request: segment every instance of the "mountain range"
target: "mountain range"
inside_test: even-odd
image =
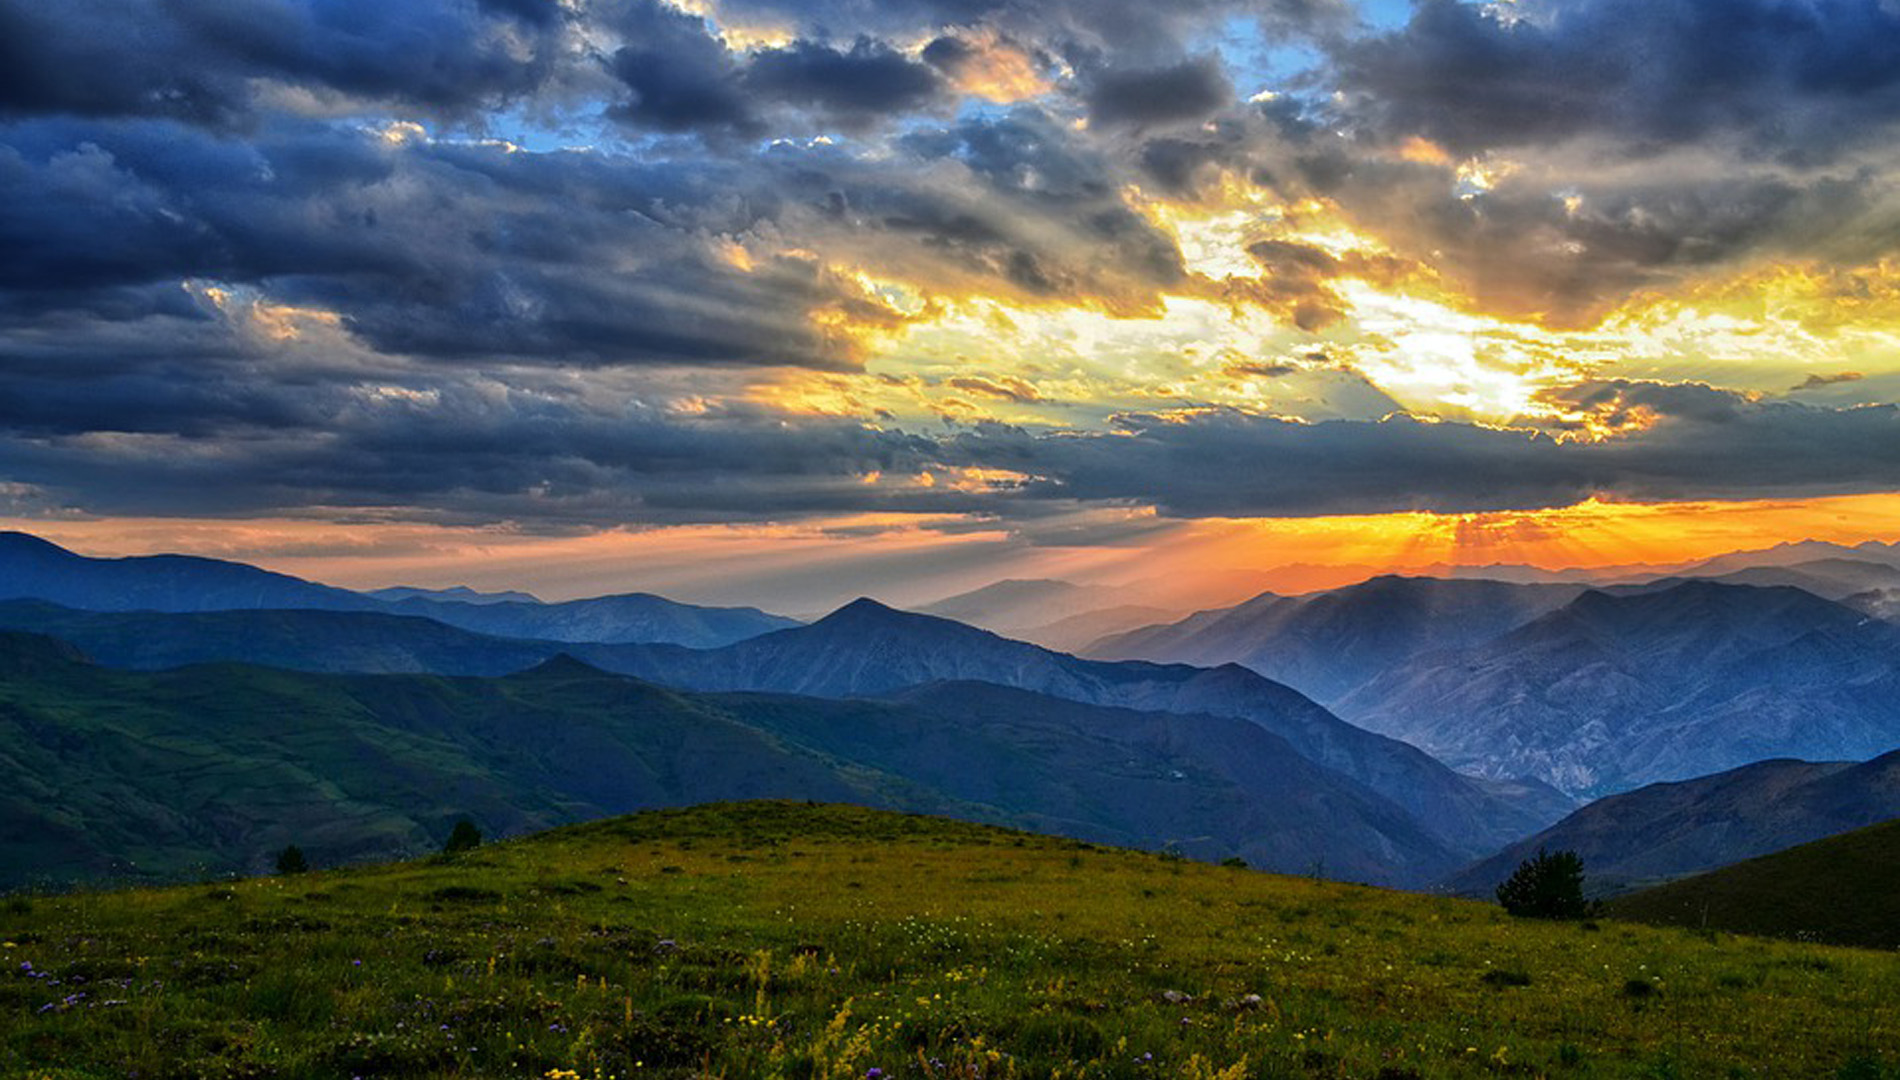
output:
[[[941,813],[981,821],[1023,824],[1088,839],[1222,858],[1237,855],[1256,865],[1407,885],[1443,873],[1458,857],[1390,801],[1304,757],[1260,726],[1243,720],[1102,708],[984,684],[931,683],[879,700],[840,701],[776,694],[683,694],[561,657],[499,679],[307,674],[236,664],[197,665],[158,673],[98,668],[70,646],[40,635],[0,634],[0,887],[44,880],[258,870],[287,842],[332,862],[424,852],[463,814],[503,834],[647,807],[751,797],[809,798]]]
[[[1103,659],[1141,659],[1208,666],[1235,662],[1329,704],[1388,670],[1424,652],[1487,640],[1576,598],[1586,586],[1569,584],[1528,584],[1383,575],[1342,589],[1294,597],[1264,594],[1236,607],[1202,612],[1172,624],[1144,628],[1100,640],[1084,650],[1085,655]]]
[[[869,599],[859,599],[809,626],[774,632],[717,649],[697,650],[666,646],[629,646],[598,655],[602,666],[671,686],[701,690],[763,690],[828,697],[877,695],[928,682],[951,680],[983,681],[1084,703],[1153,711],[1235,717],[1252,721],[1288,741],[1299,753],[1364,785],[1403,806],[1454,850],[1488,849],[1559,817],[1575,804],[1540,783],[1485,782],[1455,773],[1410,745],[1353,727],[1295,690],[1234,664],[1214,668],[1081,659],[935,617],[897,611]]]
[[[707,608],[638,593],[545,604],[531,598],[474,594],[466,589],[434,593],[406,588],[380,597],[322,585],[240,563],[182,555],[160,555],[105,559],[82,556],[25,533],[0,532],[0,599],[38,599],[77,609],[111,612],[199,612],[250,609],[304,609],[414,615],[485,634],[575,642],[668,642],[700,646],[719,645],[799,623],[751,608]]]
[[[1494,855],[1448,881],[1472,890],[1539,843],[1583,849],[1599,885],[1616,887],[1689,873],[1858,825],[1885,811],[1878,768],[1848,765],[1900,747],[1900,629],[1868,612],[1900,576],[1886,549],[1794,545],[1711,562],[1670,577],[1616,585],[1385,576],[1303,597],[1274,595],[1105,638],[1083,658],[948,619],[860,599],[807,625],[747,608],[699,608],[640,593],[549,605],[528,594],[402,587],[359,594],[239,564],[180,556],[90,560],[23,534],[0,534],[0,627],[16,657],[0,674],[0,724],[27,725],[0,768],[20,773],[0,845],[49,875],[98,873],[118,860],[175,871],[254,858],[276,816],[344,857],[413,852],[453,808],[420,800],[417,784],[462,793],[506,830],[705,798],[808,795],[938,812],[1097,839],[1403,885],[1440,881],[1470,859]],[[1005,581],[932,607],[1000,625],[1035,623],[1046,638],[1141,613],[1108,591],[1051,581]],[[525,718],[591,746],[612,790],[560,778],[581,756],[550,765]],[[192,773],[140,764],[186,744],[215,784],[177,783],[180,806],[159,779]],[[82,836],[113,804],[137,809],[135,825]],[[706,729],[735,769],[706,765],[694,725],[716,716]],[[62,818],[48,791],[100,792]],[[272,751],[237,716],[270,711]],[[345,791],[324,770],[361,770],[369,786]]]
[[[1537,777],[1575,795],[1595,797],[1662,780],[1687,779],[1778,756],[1828,761],[1866,759],[1900,745],[1900,628],[1792,587],[1760,588],[1691,580],[1659,591],[1618,595],[1592,590],[1561,608],[1483,644],[1421,656],[1382,675],[1335,703],[1342,717],[1421,747],[1456,768],[1494,777]]]

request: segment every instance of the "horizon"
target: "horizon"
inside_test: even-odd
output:
[[[52,544],[87,559],[174,555],[219,559],[365,594],[388,590],[413,589],[435,592],[468,591],[476,595],[526,594],[536,603],[557,603],[637,593],[712,607],[752,608],[811,622],[865,599],[897,610],[914,611],[1000,586],[1045,583],[1084,588],[1125,590],[1135,595],[1116,598],[1134,606],[1150,606],[1167,613],[1155,622],[1168,622],[1195,611],[1232,607],[1263,596],[1302,598],[1356,587],[1380,579],[1493,581],[1517,584],[1568,583],[1596,589],[1614,585],[1666,580],[1712,561],[1735,556],[1766,555],[1787,548],[1824,544],[1851,553],[1871,546],[1900,547],[1873,539],[1854,546],[1807,538],[1779,542],[1764,548],[1721,551],[1709,557],[1669,564],[1623,564],[1593,567],[1540,567],[1530,564],[1433,564],[1394,568],[1344,566],[1271,568],[1256,572],[1247,584],[1226,593],[1172,591],[1152,581],[1123,585],[1053,577],[1031,578],[989,577],[968,588],[918,599],[895,599],[868,591],[842,595],[823,605],[800,609],[746,601],[714,602],[638,588],[568,595],[546,595],[525,585],[502,582],[477,588],[462,580],[429,585],[410,581],[371,581],[353,584],[311,576],[278,566],[199,551],[175,550],[104,552],[69,547],[48,536],[0,522],[0,534],[14,533]],[[1281,572],[1303,579],[1316,570],[1328,575],[1326,584],[1282,589],[1253,587]],[[1168,599],[1194,595],[1218,597],[1192,607],[1167,604]],[[1117,605],[1098,600],[1083,608],[1102,613]],[[1848,557],[1823,554],[1816,559]]]

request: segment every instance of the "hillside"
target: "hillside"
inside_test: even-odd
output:
[[[1705,775],[1769,758],[1865,760],[1900,746],[1900,630],[1855,610],[1789,587],[1758,588],[1691,580],[1660,591],[1619,594],[1589,591],[1562,608],[1479,646],[1425,655],[1376,679],[1338,703],[1338,713],[1354,723],[1417,745],[1453,767],[1495,777],[1535,776],[1575,795],[1596,797],[1655,782]]]
[[[1900,820],[1891,820],[1615,899],[1609,906],[1615,917],[1653,923],[1769,935],[1886,950],[1900,949]]]
[[[1557,824],[1450,878],[1446,886],[1459,894],[1488,897],[1519,863],[1540,848],[1575,851],[1583,858],[1592,892],[1603,894],[1707,870],[1900,816],[1900,750],[1863,763],[1767,760],[1708,777],[1652,785],[1592,802]]]
[[[1254,873],[933,819],[830,806],[746,803],[650,813],[483,847],[463,858],[137,892],[32,898],[0,909],[0,1076],[141,1078],[526,1077],[1078,1077],[1237,1080],[1247,1077],[1475,1078],[1508,1075],[1599,1078],[1883,1076],[1897,1066],[1889,1005],[1900,998],[1900,957],[1631,926],[1584,927],[1509,920],[1496,907]]]
[[[259,869],[291,841],[327,861],[417,854],[437,845],[454,817],[467,813],[489,830],[510,833],[639,809],[729,798],[790,797],[849,801],[1041,828],[1089,839],[1153,848],[1171,846],[1208,860],[1238,855],[1258,865],[1379,882],[1422,884],[1454,868],[1460,857],[1377,793],[1303,758],[1283,740],[1246,721],[1104,709],[986,685],[922,687],[889,702],[838,701],[780,695],[687,695],[597,670],[565,656],[504,679],[317,675],[223,663],[148,674],[96,668],[52,639],[0,634],[0,885]]]

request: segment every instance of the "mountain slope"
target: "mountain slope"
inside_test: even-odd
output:
[[[384,609],[392,613],[424,617],[466,630],[501,637],[526,638],[575,643],[627,643],[660,642],[699,647],[716,647],[768,632],[801,625],[797,620],[769,614],[754,608],[709,608],[681,603],[650,594],[632,593],[553,603],[505,601],[479,603],[415,597],[387,604]]]
[[[418,616],[315,610],[239,610],[173,614],[148,612],[105,613],[74,610],[39,601],[0,601],[0,629],[46,634],[76,645],[87,656],[109,667],[150,670],[217,662],[239,662],[311,672],[374,674],[398,673],[497,676],[523,670],[571,647],[561,643],[507,639],[474,633]]]
[[[1609,910],[1618,919],[1794,938],[1891,952],[1900,948],[1900,820],[1892,820],[1611,900]]]
[[[1523,860],[1540,848],[1576,851],[1583,858],[1593,892],[1606,893],[1706,870],[1900,816],[1900,750],[1863,763],[1770,760],[1687,781],[1655,784],[1588,804],[1552,827],[1456,874],[1446,882],[1452,892],[1486,897]]]
[[[1414,747],[1369,733],[1344,722],[1299,693],[1236,665],[1214,668],[1084,660],[930,616],[898,612],[870,600],[858,600],[810,626],[765,635],[716,650],[693,650],[655,646],[597,647],[583,654],[594,664],[670,685],[699,690],[763,690],[830,697],[878,695],[934,681],[969,680],[994,683],[1085,703],[1184,714],[1206,714],[1247,719],[1284,738],[1310,761],[1348,776],[1405,808],[1454,848],[1477,853],[1544,826],[1572,808],[1563,797],[1547,790],[1507,795],[1457,775]]]
[[[0,599],[36,599],[75,609],[108,612],[200,612],[225,610],[288,609],[378,612],[419,616],[484,634],[574,642],[667,642],[710,648],[799,623],[749,608],[705,608],[638,593],[546,604],[487,596],[413,595],[391,600],[317,584],[239,563],[179,555],[163,555],[105,559],[81,556],[28,534],[0,531]]]
[[[1489,776],[1536,776],[1574,794],[1605,795],[1655,781],[1699,776],[1775,756],[1822,760],[1871,758],[1900,744],[1900,630],[1851,609],[1793,588],[1757,588],[1693,581],[1660,591],[1617,595],[1587,592],[1567,606],[1487,643],[1464,650],[1428,655],[1376,679],[1337,703],[1341,715],[1368,728],[1417,744],[1454,767]]]
[[[313,608],[335,610],[373,610],[380,604],[366,596],[233,562],[177,554],[98,559],[79,555],[26,533],[0,532],[0,599],[28,598],[44,600],[70,607],[100,611],[203,611],[242,608]]]
[[[0,633],[0,888],[29,880],[263,867],[273,852],[294,841],[326,862],[424,851],[462,813],[505,833],[646,807],[760,796],[853,801],[1000,822],[1034,823],[1082,837],[1140,846],[1174,843],[1209,858],[1239,853],[1260,864],[1303,872],[1322,862],[1330,873],[1390,883],[1418,883],[1444,873],[1457,858],[1398,808],[1346,778],[1312,765],[1267,731],[1239,721],[1122,713],[982,686],[918,692],[911,702],[835,701],[777,695],[687,695],[600,671],[564,655],[505,679],[448,679],[429,676],[326,676],[223,663],[148,674],[97,668],[52,638]],[[976,716],[966,706],[982,700],[995,708]]]
[[[1414,578],[1387,575],[1338,590],[1296,597],[1264,595],[1233,608],[1198,613],[1172,625],[1150,627],[1102,640],[1084,650],[1090,657],[1192,663],[1203,667],[1235,662],[1329,704],[1376,676],[1427,651],[1473,644],[1493,637],[1569,602],[1584,590],[1582,585],[1509,583],[1497,581]]]

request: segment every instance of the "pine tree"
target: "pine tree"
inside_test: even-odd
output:
[[[1549,853],[1540,848],[1534,858],[1523,861],[1508,880],[1497,889],[1496,894],[1499,903],[1512,915],[1537,918],[1566,919],[1582,918],[1589,914],[1590,906],[1583,896],[1583,863],[1574,850]]]
[[[299,874],[309,870],[309,865],[303,852],[297,845],[293,844],[288,846],[277,856],[276,863],[277,872],[282,875]]]
[[[458,820],[443,848],[443,855],[454,855],[473,850],[482,843],[483,837],[480,831],[469,818],[463,818]]]

